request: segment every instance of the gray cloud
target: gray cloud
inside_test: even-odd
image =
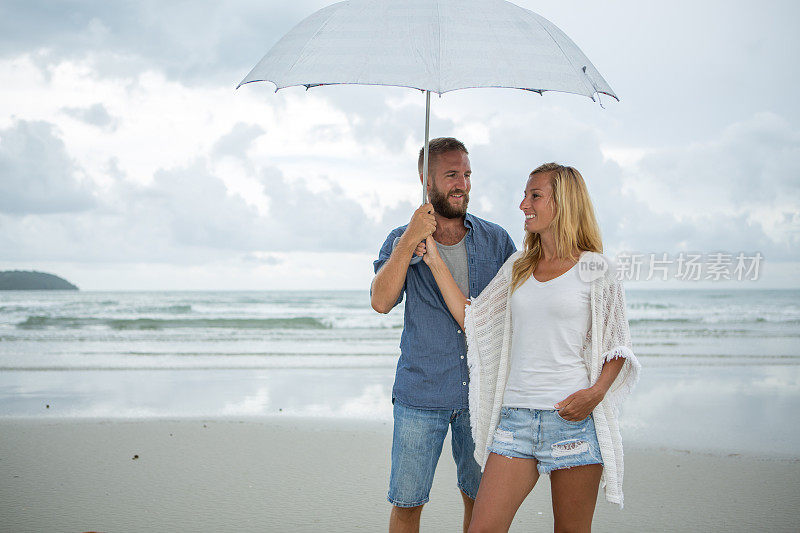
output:
[[[309,89],[318,95],[322,95],[334,106],[346,112],[354,138],[365,145],[379,145],[383,150],[400,151],[406,143],[414,139],[423,139],[425,119],[424,93],[420,91],[411,91],[422,107],[408,104],[397,106],[387,104],[387,98],[398,98],[410,94],[407,88],[344,86],[327,86]],[[456,124],[451,120],[437,116],[435,110],[431,117],[430,132],[452,132]],[[342,135],[343,131],[321,131],[320,135]],[[436,106],[435,96],[431,105]]]
[[[605,235],[617,224],[617,216],[633,199],[621,195],[621,175],[618,165],[604,160],[596,132],[572,114],[563,110],[543,110],[536,113],[527,113],[514,117],[505,117],[502,123],[491,127],[488,142],[469,147],[473,172],[471,202],[480,211],[480,195],[488,198],[493,208],[484,212],[487,216],[507,228],[517,244],[521,244],[523,221],[519,205],[529,172],[543,163],[552,161],[576,167],[583,175],[589,188]]]
[[[86,123],[106,130],[113,131],[117,128],[119,121],[110,115],[105,107],[102,103],[96,103],[88,107],[64,107],[60,110],[69,116]]]
[[[751,250],[766,250],[776,259],[800,259],[800,143],[800,130],[791,127],[786,120],[772,113],[760,113],[747,120],[728,126],[717,139],[680,148],[665,149],[643,158],[629,179],[647,183],[649,191],[680,209],[680,220],[663,227],[665,231],[690,223],[691,228],[686,239],[673,238],[703,249],[712,249],[716,246],[745,248]],[[777,224],[765,219],[765,213],[779,213]],[[638,228],[647,227],[646,219]]]
[[[223,182],[209,170],[207,160],[201,157],[188,166],[158,171],[150,184],[138,185],[122,180],[113,183],[100,206],[92,212],[38,217],[28,221],[0,214],[0,244],[5,260],[53,260],[87,262],[159,262],[181,264],[204,264],[233,254],[275,265],[275,256],[260,257],[261,252],[298,251],[376,253],[385,236],[382,228],[389,224],[403,224],[414,207],[402,204],[386,212],[378,225],[371,221],[358,202],[346,197],[342,189],[332,181],[326,190],[313,189],[304,181],[287,182],[279,170],[271,168],[261,170],[259,176],[270,199],[270,213],[265,217],[239,196],[229,194]]]
[[[800,201],[800,130],[793,129],[786,120],[772,113],[760,113],[746,120],[727,127],[718,138],[684,148],[664,149],[643,158],[638,166],[639,178],[661,183],[665,188],[686,199],[693,196],[708,206],[749,208],[755,203],[770,203],[790,197]]]
[[[383,228],[398,221],[398,214],[404,211],[410,215],[413,210],[411,203],[388,211],[377,224],[369,218],[359,202],[347,197],[341,187],[331,180],[327,180],[329,185],[325,190],[312,189],[303,181],[287,183],[277,169],[269,168],[261,171],[259,176],[266,194],[271,198],[268,235],[269,249],[350,252],[371,252],[379,247],[385,237]]]
[[[769,111],[786,116],[793,123],[800,121],[800,103],[793,97],[800,72],[800,63],[792,60],[800,46],[800,34],[793,29],[800,14],[800,3],[789,0],[756,3],[724,0],[656,2],[620,1],[610,2],[538,2],[534,0],[519,0],[519,4],[548,18],[573,38],[604,75],[621,99],[620,104],[610,103],[607,112],[593,122],[618,142],[634,146],[660,146],[710,138],[731,123],[762,111]]]
[[[264,255],[258,255],[251,253],[249,253],[242,256],[242,261],[246,263],[257,264],[261,264],[271,266],[282,264],[286,261],[283,259],[270,254]]]
[[[491,121],[492,107],[484,106],[488,142],[469,146],[474,172],[471,210],[508,228],[518,245],[522,234],[518,205],[526,174],[540,163],[553,160],[579,167],[589,184],[608,248],[647,251],[710,250],[760,250],[771,258],[798,260],[800,221],[798,189],[798,123],[800,107],[791,93],[799,76],[797,62],[785,61],[785,50],[797,50],[799,37],[792,27],[797,3],[741,4],[731,10],[728,3],[582,3],[577,17],[574,4],[534,5],[533,1],[518,1],[551,19],[581,44],[623,99],[603,111],[578,97],[521,95],[511,91],[490,93],[520,104],[520,116]],[[392,227],[406,223],[415,205],[402,201],[375,221],[331,179],[321,190],[303,181],[288,182],[277,168],[245,168],[260,180],[270,200],[270,215],[264,216],[238,196],[231,196],[203,157],[184,167],[160,170],[148,186],[127,184],[116,159],[108,159],[108,173],[118,182],[96,202],[51,124],[20,121],[0,134],[0,249],[19,258],[48,258],[96,261],[142,260],[186,262],[211,260],[221,254],[300,250],[374,252]],[[244,1],[179,4],[150,1],[116,4],[92,1],[28,2],[11,0],[0,6],[0,58],[29,53],[42,64],[51,65],[65,59],[92,59],[95,76],[132,76],[148,69],[189,84],[234,86],[283,33],[329,0],[268,4]],[[325,87],[312,90],[349,116],[349,129],[321,124],[315,134],[321,140],[352,134],[359,142],[397,151],[422,135],[423,115],[420,107],[387,105],[387,96],[407,91],[402,89]],[[216,143],[209,157],[233,156],[246,162],[247,147],[264,131],[256,124],[239,123]],[[650,204],[624,188],[633,181],[665,186],[657,195],[667,207],[678,203],[695,209],[689,216],[653,211]],[[603,158],[601,146],[629,148],[664,146],[629,170]],[[89,108],[66,108],[65,113],[103,128],[114,122],[101,102]],[[433,135],[452,134],[458,125],[433,113]],[[778,224],[767,233],[764,221],[747,214],[759,209],[775,212]],[[477,107],[464,106],[464,113],[479,117]],[[21,213],[51,213],[44,217],[17,217]],[[239,89],[270,92],[271,85]],[[481,197],[489,201],[491,208],[481,207]]]
[[[18,120],[11,127],[0,131],[0,212],[16,214],[69,212],[89,209],[96,203],[91,188],[80,176],[81,171],[67,153],[63,141],[57,136],[54,126],[48,122]]]
[[[473,169],[471,211],[506,226],[519,247],[523,237],[521,216],[518,207],[528,173],[541,163],[553,161],[574,166],[582,173],[592,196],[607,250],[615,253],[623,250],[644,252],[715,251],[761,251],[771,260],[800,260],[800,189],[800,136],[783,120],[773,115],[758,115],[751,120],[730,126],[711,141],[665,150],[645,158],[637,168],[624,169],[612,161],[604,160],[597,132],[569,113],[545,110],[534,115],[505,120],[502,127],[491,128],[489,143],[469,147]],[[663,186],[652,194],[665,195],[664,205],[678,205],[692,210],[691,214],[654,211],[645,200],[626,190],[627,180],[644,180]],[[783,205],[781,237],[773,238],[766,222],[750,215],[753,211],[774,209]],[[482,196],[490,201],[492,209],[482,209],[479,201]]]
[[[728,215],[710,212],[702,212],[691,218],[678,219],[671,215],[656,213],[641,202],[631,201],[628,205],[628,209],[616,222],[613,233],[616,238],[611,243],[615,252],[623,251],[635,251],[641,253],[663,253],[674,254],[681,251],[711,253],[721,251],[732,253],[761,251],[769,260],[797,260],[797,250],[787,250],[785,243],[778,243],[771,239],[760,225],[751,221],[746,215]]]
[[[215,156],[231,156],[240,158],[244,160],[248,149],[254,140],[266,132],[261,126],[254,124],[249,124],[238,122],[229,133],[221,137],[214,145],[212,152]]]
[[[118,179],[97,209],[88,212],[37,217],[24,223],[16,217],[0,216],[0,245],[9,260],[141,261],[203,264],[232,254],[273,265],[276,259],[264,252],[314,251],[375,253],[390,229],[406,223],[415,206],[405,201],[385,210],[378,222],[368,217],[361,203],[349,197],[332,179],[314,186],[303,180],[287,181],[276,167],[261,168],[256,174],[269,198],[269,215],[262,215],[241,197],[229,194],[223,182],[210,169],[209,161],[201,157],[188,166],[158,171],[149,185],[136,185]],[[746,213],[728,214],[717,208],[698,209],[696,216],[682,217],[669,213],[657,213],[631,192],[623,192],[628,171],[603,158],[597,134],[568,113],[545,111],[490,127],[488,143],[469,146],[474,174],[470,211],[505,226],[520,246],[522,234],[518,204],[527,174],[540,163],[553,160],[576,166],[583,174],[591,191],[608,251],[668,252],[689,251],[761,251],[768,260],[797,260],[799,216],[795,210],[781,216],[789,237],[779,242],[768,237],[758,220],[752,220]],[[725,167],[747,169],[740,178],[719,174],[717,165],[704,166],[694,160],[710,156],[699,146],[689,146],[645,159],[635,173],[636,179],[674,182],[691,168],[691,179],[680,184],[690,193],[694,182],[707,182],[712,191],[734,185],[743,189],[729,193],[731,199],[744,195],[754,181],[747,176],[760,176],[768,190],[782,190],[781,196],[755,194],[754,207],[795,192],[793,134],[781,123],[758,117],[748,127],[734,125],[706,145],[716,149],[711,158],[729,161]],[[216,144],[221,151],[236,138],[245,146],[259,131],[257,126],[239,124]],[[35,130],[57,148],[64,162],[69,160],[50,126],[39,124]],[[741,142],[752,142],[754,129],[765,142],[751,146],[753,153],[741,149]],[[227,148],[233,157],[245,157],[237,143]],[[23,122],[13,130],[18,136],[31,126]],[[488,200],[492,207],[481,207],[481,198]],[[5,131],[1,149],[8,150]]]
[[[240,197],[229,195],[223,181],[211,174],[202,160],[198,160],[189,167],[158,171],[155,175],[153,183],[143,188],[131,198],[131,215],[158,225],[166,231],[174,245],[227,249],[246,250],[258,245],[258,240],[255,235],[256,224],[258,217],[257,211]]]
[[[120,169],[119,165],[119,161],[117,157],[111,157],[107,162],[105,170],[106,175],[116,180],[121,180],[125,178],[124,172]]]
[[[720,0],[698,3],[685,0],[661,4],[627,0],[607,5],[590,1],[544,4],[530,0],[517,0],[518,4],[548,17],[583,47],[622,98],[622,104],[610,103],[607,113],[595,113],[589,105],[550,94],[542,102],[585,111],[588,122],[615,143],[649,147],[708,138],[730,122],[763,110],[781,114],[794,122],[800,120],[800,106],[792,91],[800,74],[800,63],[785,60],[786,51],[800,48],[800,36],[792,26],[800,11],[798,3],[789,1],[756,4],[740,2],[732,9],[730,2]],[[190,5],[146,0],[119,4],[89,0],[58,2],[7,0],[0,8],[0,56],[10,57],[26,53],[46,67],[65,59],[91,59],[98,76],[132,77],[146,70],[156,70],[185,83],[234,86],[278,39],[302,19],[328,4],[329,0],[302,0],[298,2],[258,2],[239,0],[224,3],[201,0]],[[318,89],[322,95],[347,112],[363,113],[364,121],[355,120],[356,134],[368,138],[372,130],[386,126],[393,132],[393,143],[405,141],[407,129],[366,111],[363,99]]]
[[[156,0],[116,3],[87,0],[72,0],[54,3],[41,0],[8,0],[0,8],[0,54],[6,56],[38,51],[37,59],[45,64],[67,59],[77,59],[92,55],[99,71],[108,75],[134,75],[144,70],[157,68],[171,77],[193,83],[222,83],[234,87],[277,40],[284,33],[311,13],[327,4],[325,0],[284,3],[268,3],[237,0],[222,3],[209,0],[200,0],[191,4],[162,2]]]

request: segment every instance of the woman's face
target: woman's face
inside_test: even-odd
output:
[[[524,196],[520,206],[525,216],[524,227],[526,231],[539,234],[548,229],[555,215],[555,207],[552,196],[553,192],[551,182],[551,173],[546,172],[531,175],[528,179],[525,187]]]

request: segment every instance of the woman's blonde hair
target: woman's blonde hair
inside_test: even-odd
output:
[[[553,163],[546,163],[533,170],[529,176],[548,172],[553,192],[551,200],[554,202],[555,214],[550,226],[555,234],[556,257],[564,259],[579,260],[573,253],[574,249],[602,253],[602,241],[599,227],[596,220],[592,203],[582,176],[575,168]],[[533,273],[538,263],[543,256],[540,235],[526,231],[524,242],[524,254],[513,263],[511,287],[512,292],[526,281]]]

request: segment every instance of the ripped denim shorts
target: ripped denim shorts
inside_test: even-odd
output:
[[[542,410],[502,406],[500,419],[494,435],[494,439],[489,451],[503,456],[538,460],[537,468],[540,474],[548,474],[554,470],[578,466],[603,463],[592,415],[581,421],[573,422],[561,418],[556,410]]]

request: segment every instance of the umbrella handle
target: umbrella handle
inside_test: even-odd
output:
[[[430,90],[425,90],[426,100],[426,111],[425,134],[425,139],[423,151],[423,169],[422,192],[422,204],[428,203],[427,192],[428,173],[429,153],[429,136],[430,114]],[[412,256],[409,263],[410,265],[414,265],[418,263],[422,260],[422,257],[412,253]],[[392,250],[396,247],[401,237],[396,237],[393,243]]]
[[[423,257],[412,253],[412,256],[410,260],[410,265],[414,265],[422,261]],[[399,236],[394,239],[392,247],[393,251],[395,249],[398,244],[401,238]]]

